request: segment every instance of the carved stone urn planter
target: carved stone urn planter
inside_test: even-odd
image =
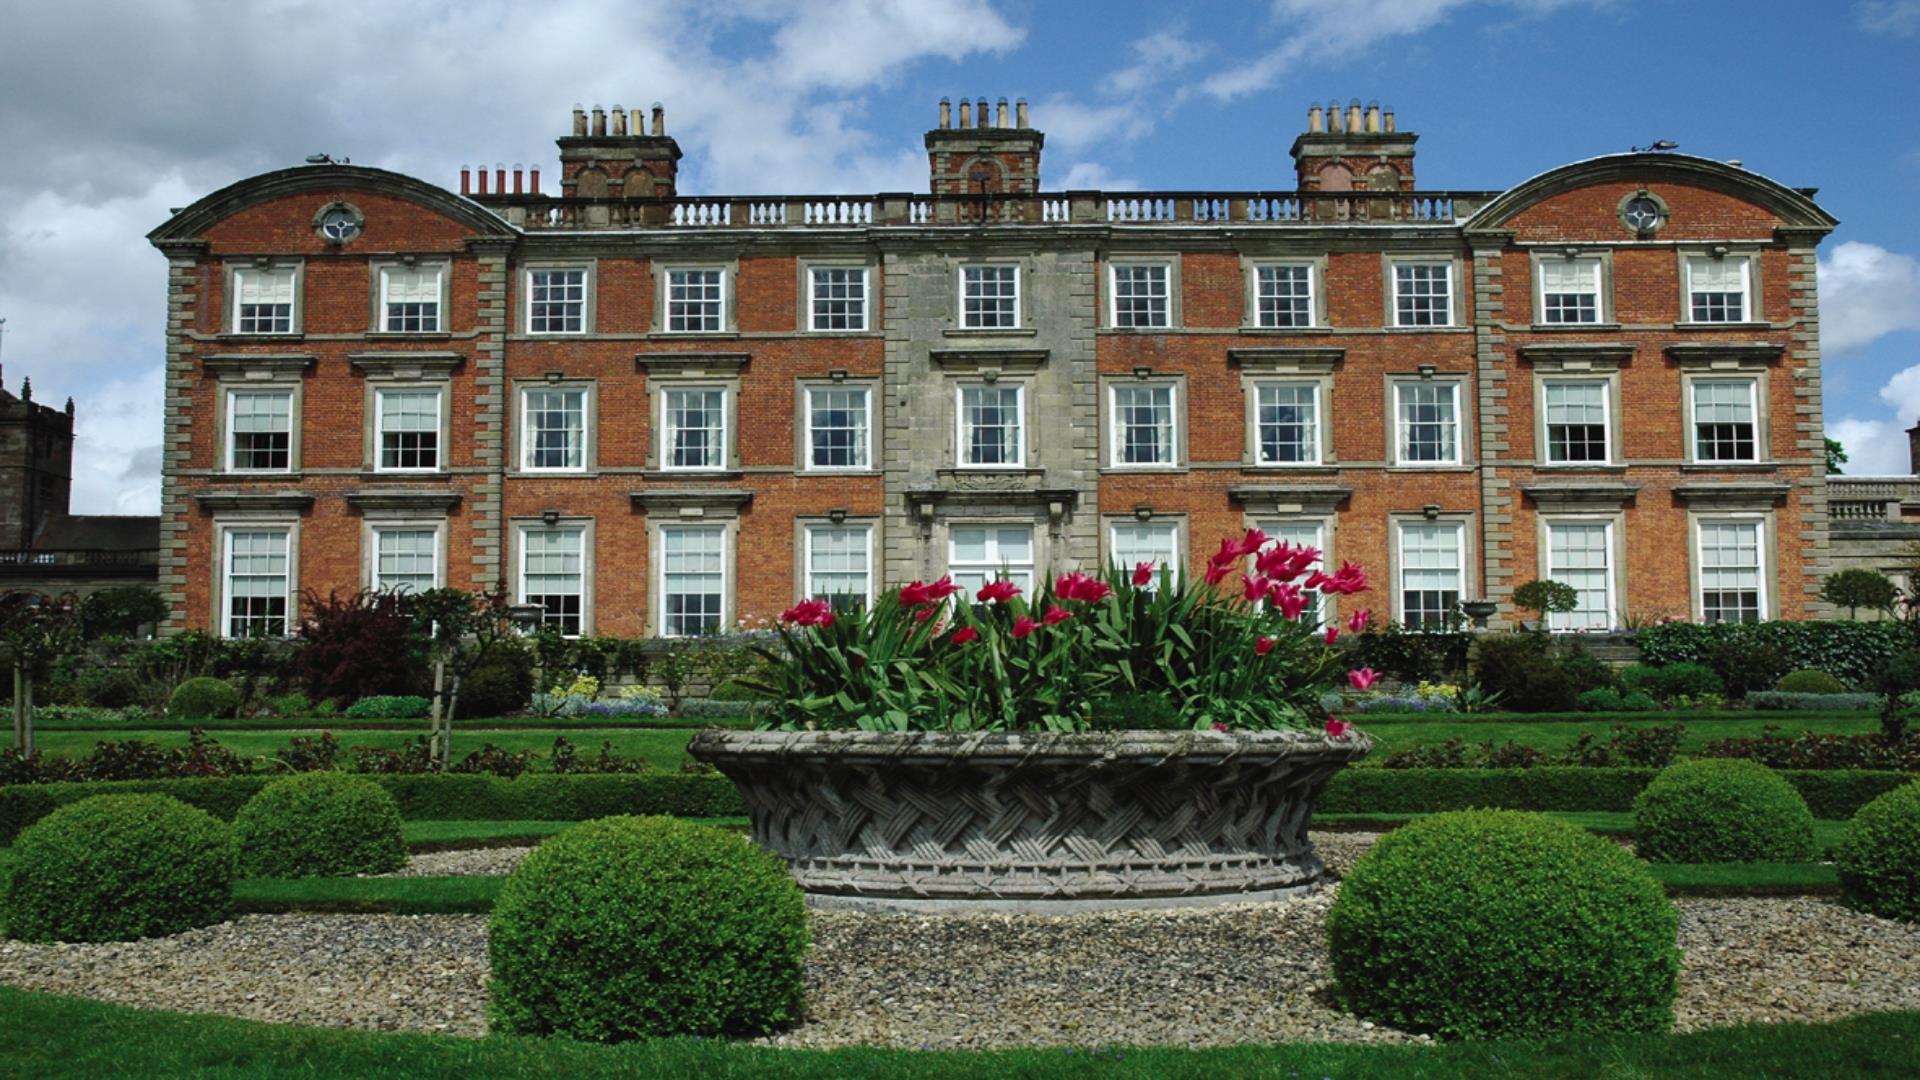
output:
[[[1312,801],[1334,771],[1369,752],[1372,742],[1357,730],[1336,738],[1316,732],[1127,731],[1076,733],[986,732],[975,733],[797,732],[708,729],[694,737],[689,752],[733,779],[744,797],[755,841],[784,858],[815,906],[931,910],[1070,910],[1268,900],[1312,883],[1324,870],[1306,838]]]

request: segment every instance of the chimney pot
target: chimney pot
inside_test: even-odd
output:
[[[1379,133],[1381,129],[1381,109],[1376,101],[1367,106],[1365,114],[1365,130],[1370,133]]]
[[[1344,114],[1336,98],[1330,100],[1327,106],[1326,128],[1329,133],[1335,133],[1342,130]]]
[[[606,111],[600,105],[595,105],[592,110],[592,118],[591,135],[598,137],[604,137],[607,133]]]
[[[1316,102],[1310,106],[1307,116],[1307,132],[1316,134],[1324,131],[1323,120],[1323,113],[1320,104]]]
[[[470,184],[470,167],[466,164],[462,164],[459,171],[460,185],[460,194],[466,195],[471,193]]]
[[[1028,101],[1023,97],[1016,100],[1015,106],[1016,112],[1016,127],[1023,130],[1030,128]]]
[[[477,170],[477,194],[485,196],[488,192],[488,173],[484,166]]]
[[[523,193],[523,166],[519,163],[515,163],[513,167],[513,193],[517,195]]]
[[[1383,112],[1383,128],[1385,132],[1392,133],[1396,131],[1395,114],[1390,107]]]
[[[540,169],[537,165],[530,169],[529,185],[531,194],[540,194]]]
[[[504,162],[496,162],[495,188],[496,194],[507,194],[506,166]]]
[[[972,125],[972,106],[970,101],[964,98],[959,102],[958,111],[958,125],[960,129],[970,129]]]
[[[950,129],[952,124],[952,107],[950,99],[942,96],[938,103],[938,127],[943,130]]]
[[[1916,421],[1915,426],[1906,430],[1909,438],[1910,458],[1910,469],[1915,476],[1920,476],[1920,421]]]
[[[1007,98],[1002,97],[997,100],[996,107],[996,127],[1004,129],[1009,127],[1009,103]]]
[[[572,108],[572,120],[573,136],[582,137],[588,135],[587,117],[582,105],[577,103]]]
[[[611,111],[612,127],[611,134],[615,136],[623,136],[627,134],[627,112],[620,104],[614,104]]]
[[[651,106],[652,136],[665,136],[665,130],[664,107],[662,103],[655,101]]]
[[[1351,133],[1359,133],[1362,129],[1362,109],[1359,99],[1353,98],[1347,108],[1346,123],[1346,132]]]

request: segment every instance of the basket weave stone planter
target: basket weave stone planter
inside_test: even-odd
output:
[[[919,909],[1050,910],[1193,904],[1269,898],[1311,884],[1324,870],[1306,838],[1312,800],[1334,771],[1369,752],[1371,741],[1356,731],[1337,738],[1306,732],[1131,731],[1084,733],[1003,733],[779,732],[708,729],[694,737],[689,752],[732,778],[743,795],[757,842],[787,860],[796,879],[817,906]]]

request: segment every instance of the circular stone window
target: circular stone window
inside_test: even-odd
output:
[[[336,202],[323,207],[315,218],[315,228],[323,239],[333,244],[344,244],[356,238],[364,228],[364,215],[356,208],[349,204]]]
[[[1623,200],[1618,209],[1619,218],[1624,225],[1638,236],[1645,237],[1653,235],[1665,224],[1669,211],[1663,200],[1649,191],[1642,189]]]

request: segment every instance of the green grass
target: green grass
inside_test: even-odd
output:
[[[1480,713],[1376,712],[1354,714],[1347,718],[1362,725],[1430,722],[1438,716],[1469,724],[1490,723],[1574,723],[1606,725],[1619,720],[1640,720],[1667,723],[1678,721],[1688,723],[1719,720],[1776,720],[1784,726],[1799,725],[1819,727],[1829,720],[1845,720],[1876,715],[1873,710],[1770,710],[1721,709],[1717,710],[1656,710],[1636,712],[1576,712],[1542,713],[1492,712]]]
[[[255,878],[236,881],[234,891],[235,907],[240,912],[276,912],[301,911],[414,914],[489,913],[505,876],[444,876],[440,877],[323,877],[292,879]]]
[[[624,757],[643,756],[658,769],[675,771],[686,758],[685,749],[694,732],[687,729],[583,728],[574,729],[480,728],[456,725],[452,753],[456,760],[489,742],[508,751],[531,750],[542,760],[550,753],[556,736],[566,736],[584,756],[597,754],[603,742],[611,742],[615,753]],[[121,731],[46,731],[35,734],[39,750],[48,756],[85,756],[101,740],[140,739],[170,747],[187,745],[188,731],[144,728]],[[265,756],[287,746],[292,735],[316,735],[329,728],[313,728],[218,732],[212,737],[222,745],[244,756]],[[360,746],[400,749],[426,733],[424,724],[403,730],[361,731],[334,731],[343,748]]]
[[[1780,894],[1839,893],[1840,887],[1837,870],[1830,864],[1755,863],[1749,864],[1718,863],[1714,864],[1648,864],[1653,876],[1660,881],[1670,895],[1692,895],[1743,896]]]
[[[1433,720],[1396,719],[1380,724],[1365,716],[1355,718],[1356,725],[1373,739],[1376,746],[1369,760],[1377,761],[1393,751],[1460,738],[1471,745],[1492,740],[1497,746],[1511,741],[1553,753],[1566,749],[1583,733],[1592,733],[1598,741],[1606,741],[1615,725],[1637,729],[1670,726],[1676,719],[1644,719],[1644,714],[1589,716],[1587,723],[1555,721]],[[1868,713],[1828,714],[1782,719],[1781,714],[1747,713],[1736,719],[1677,719],[1687,727],[1680,744],[1681,752],[1693,752],[1718,739],[1761,736],[1769,725],[1776,725],[1783,734],[1794,735],[1805,729],[1828,734],[1856,735],[1879,732],[1878,718]]]
[[[391,730],[418,733],[426,731],[427,720],[375,720],[351,719],[336,715],[328,717],[286,718],[269,716],[181,721],[157,718],[130,723],[113,723],[90,719],[36,719],[35,732],[78,731],[101,733],[102,737],[117,737],[123,732],[187,731],[197,727],[212,732],[253,731],[281,731],[312,728],[339,731]],[[624,721],[603,716],[561,717],[511,716],[457,720],[457,726],[485,729],[551,729],[696,730],[709,726],[752,726],[753,720],[732,718],[685,718],[676,716],[654,717]]]
[[[1759,1025],[1683,1035],[1572,1037],[1543,1042],[1475,1042],[1423,1047],[1326,1044],[1188,1049],[1023,1050],[978,1052],[854,1049],[823,1052],[752,1047],[718,1040],[675,1039],[608,1047],[557,1040],[340,1031],[166,1013],[0,988],[0,1074],[48,1080],[203,1077],[233,1080],[296,1076],[312,1080],[437,1080],[633,1077],[792,1080],[923,1080],[976,1077],[1015,1080],[1205,1080],[1315,1078],[1407,1080],[1482,1077],[1600,1080],[1747,1078],[1905,1077],[1920,1071],[1920,1013],[1884,1013],[1820,1025]]]

